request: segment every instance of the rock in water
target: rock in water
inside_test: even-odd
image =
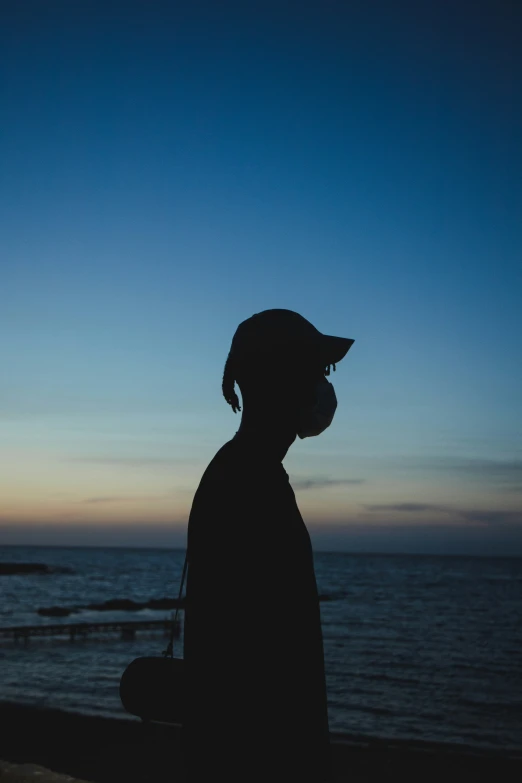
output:
[[[136,611],[143,608],[143,604],[134,601],[130,599],[111,599],[99,604],[94,603],[87,605],[85,608],[92,610],[107,611],[121,610],[128,611]]]
[[[45,575],[59,573],[73,573],[72,569],[64,566],[54,566],[41,563],[33,563],[5,562],[0,564],[0,575],[31,574],[43,574]]]
[[[70,615],[74,610],[66,607],[52,606],[54,607],[40,608],[37,611],[37,613],[42,616],[53,617],[66,617]]]

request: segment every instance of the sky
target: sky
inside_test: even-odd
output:
[[[339,404],[333,424],[322,436],[295,442],[284,462],[316,550],[522,555],[522,103],[521,6],[518,2],[422,0],[191,2],[12,2],[1,5],[0,261],[0,543],[184,546],[192,497],[209,459],[237,430],[240,420],[220,396],[223,367],[237,324],[257,311],[280,306],[298,311],[322,331],[356,340],[332,377]]]

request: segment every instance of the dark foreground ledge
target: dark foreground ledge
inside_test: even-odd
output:
[[[146,726],[139,721],[109,719],[0,702],[0,759],[18,763],[29,762],[94,783],[151,783],[168,780],[176,783],[184,781],[180,730],[176,727],[155,724]],[[332,734],[332,754],[336,780],[354,783],[377,780],[422,781],[499,781],[505,782],[522,780],[522,755],[509,755],[493,752],[472,752],[463,748],[418,743],[388,742]]]

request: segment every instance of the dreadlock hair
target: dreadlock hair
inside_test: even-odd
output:
[[[225,365],[222,383],[222,389],[223,395],[227,403],[231,406],[234,413],[236,413],[241,410],[238,397],[235,391],[236,374],[235,363],[234,363],[230,353],[229,352]]]
[[[222,391],[225,401],[231,406],[234,414],[241,410],[239,399],[235,390],[235,385],[238,380],[239,371],[236,363],[230,352],[225,364],[222,382]],[[333,363],[325,366],[322,374],[329,377],[332,366],[335,373],[337,364]],[[277,374],[276,370],[273,374]]]

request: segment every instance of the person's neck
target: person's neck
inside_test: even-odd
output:
[[[250,417],[243,414],[241,423],[235,437],[252,447],[280,461],[284,459],[290,447],[296,438],[296,433],[286,423],[269,418]]]

